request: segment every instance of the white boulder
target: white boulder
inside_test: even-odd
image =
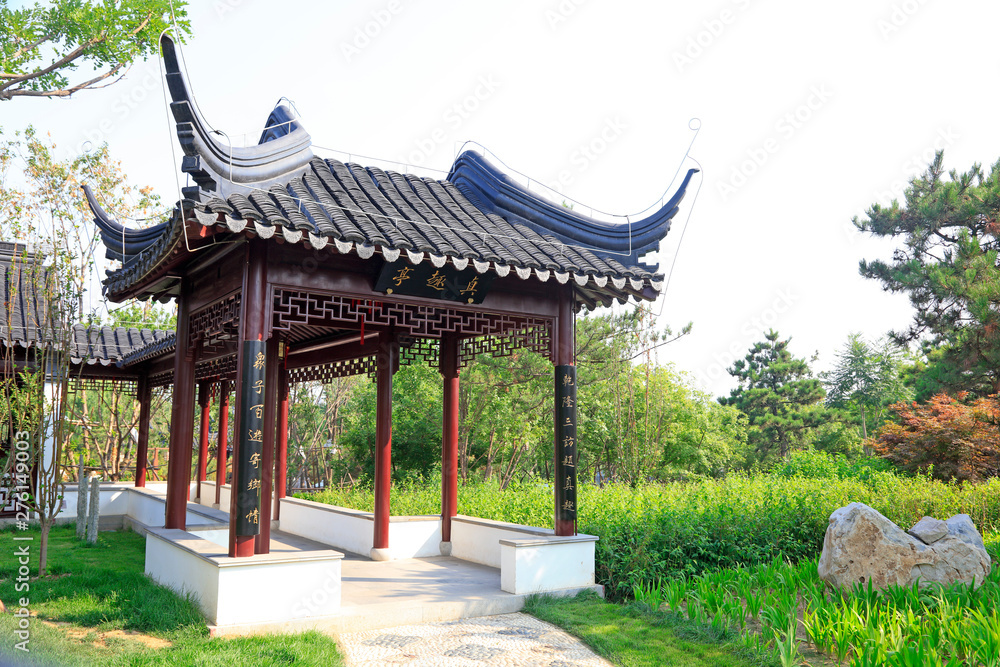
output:
[[[852,503],[833,512],[825,537],[823,550],[818,567],[821,578],[835,587],[850,587],[857,583],[865,586],[870,581],[874,588],[881,589],[891,585],[909,586],[919,580],[921,584],[936,582],[947,585],[958,581],[980,585],[990,570],[991,562],[980,535],[968,515],[956,515],[944,522],[919,522],[914,527],[919,535],[925,535],[931,543],[906,532],[874,509],[861,503]],[[941,528],[937,523],[944,523],[948,533],[938,538]]]

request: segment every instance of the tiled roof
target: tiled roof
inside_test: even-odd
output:
[[[71,347],[71,361],[75,364],[85,363],[89,365],[99,364],[106,366],[120,362],[133,351],[156,343],[174,335],[171,331],[117,327],[116,328],[96,326],[87,327],[79,324],[73,326],[73,335]]]
[[[176,347],[176,332],[163,332],[166,334],[141,346],[134,347],[126,354],[119,359],[119,366],[128,366],[140,363],[174,351]]]
[[[0,242],[0,298],[2,302],[0,309],[0,343],[11,346],[27,348],[46,338],[52,339],[51,328],[46,326],[48,309],[44,289],[37,289],[36,284],[47,279],[47,274],[42,264],[42,256],[33,249],[21,244]]]
[[[414,264],[430,260],[437,268],[449,262],[461,271],[471,266],[477,271],[573,284],[578,297],[590,306],[635,299],[655,299],[664,278],[639,258],[657,247],[667,231],[694,171],[689,172],[674,196],[652,215],[629,224],[613,225],[582,216],[522,188],[476,152],[462,153],[446,179],[432,179],[314,156],[309,137],[283,104],[276,107],[258,146],[236,149],[220,144],[196,110],[169,38],[164,36],[162,47],[179,139],[186,156],[182,168],[197,185],[187,188],[170,221],[144,230],[125,229],[104,212],[91,195],[90,202],[109,257],[123,262],[120,270],[110,272],[103,285],[110,298],[131,294],[162,297],[170,283],[164,267],[184,253],[185,220],[237,234],[256,235],[367,258],[379,253],[386,262],[404,257]]]
[[[106,366],[117,363],[134,349],[162,340],[173,333],[159,330],[98,326],[75,324],[70,327],[68,340],[62,338],[56,328],[52,326],[43,289],[37,289],[35,276],[44,281],[46,270],[42,263],[42,257],[19,244],[1,243],[0,248],[0,270],[3,274],[0,284],[0,296],[3,300],[3,306],[0,310],[0,344],[21,349],[51,345],[58,339],[65,340],[72,365],[101,365]]]

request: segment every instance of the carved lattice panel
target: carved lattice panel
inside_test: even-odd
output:
[[[164,371],[151,375],[149,378],[150,387],[164,387],[172,384],[173,380],[173,371]]]
[[[459,354],[459,363],[461,367],[465,367],[477,356],[481,354],[489,354],[495,357],[502,357],[509,356],[518,349],[526,349],[545,356],[551,359],[551,335],[549,326],[533,326],[499,335],[487,336],[463,340]]]
[[[461,309],[452,307],[362,299],[289,290],[275,290],[272,325],[275,330],[289,331],[293,325],[341,326],[360,329],[366,325],[376,325],[393,328],[398,334],[430,338],[438,338],[449,333],[467,337],[491,336],[496,337],[506,336],[514,332],[540,329],[546,344],[543,353],[551,359],[551,332],[554,321],[550,318],[513,315]],[[534,349],[538,348],[537,334],[518,338],[531,341]]]
[[[440,344],[438,340],[434,339],[421,338],[414,341],[411,346],[400,346],[400,365],[410,365],[416,363],[427,363],[431,368],[440,369]]]
[[[237,293],[198,311],[192,314],[190,320],[190,333],[192,342],[199,340],[206,340],[226,334],[231,335],[235,332],[239,321],[241,296]]]
[[[75,392],[88,390],[99,391],[120,391],[134,396],[137,392],[137,378],[97,377],[82,377],[70,381],[67,388],[68,392]]]
[[[293,369],[288,370],[288,380],[290,384],[302,382],[315,381],[323,383],[329,382],[337,378],[365,374],[373,378],[378,367],[375,355],[367,357],[334,362],[330,363]]]
[[[234,354],[223,357],[210,360],[206,362],[198,363],[195,369],[195,376],[196,380],[214,379],[235,379],[237,367],[237,355]]]

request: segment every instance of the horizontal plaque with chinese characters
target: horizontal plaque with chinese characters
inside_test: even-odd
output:
[[[557,508],[556,515],[560,520],[575,521],[577,517],[577,406],[576,367],[571,365],[557,365],[555,369],[555,444],[556,458],[555,475]]]
[[[459,271],[449,264],[437,269],[430,261],[414,265],[403,259],[383,265],[374,290],[388,294],[399,294],[467,303],[481,303],[489,289],[494,276],[490,273],[480,274],[473,269]]]
[[[238,460],[234,462],[236,469],[235,482],[240,488],[235,490],[237,519],[236,534],[240,536],[250,536],[260,534],[260,509],[262,464],[265,392],[266,347],[264,341],[243,341],[242,383],[239,424],[239,439]]]

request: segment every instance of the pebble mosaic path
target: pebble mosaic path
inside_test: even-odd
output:
[[[414,667],[611,667],[611,663],[596,655],[580,641],[559,628],[523,613],[501,615],[339,634],[337,639],[347,667],[380,667],[386,665],[403,665]]]

